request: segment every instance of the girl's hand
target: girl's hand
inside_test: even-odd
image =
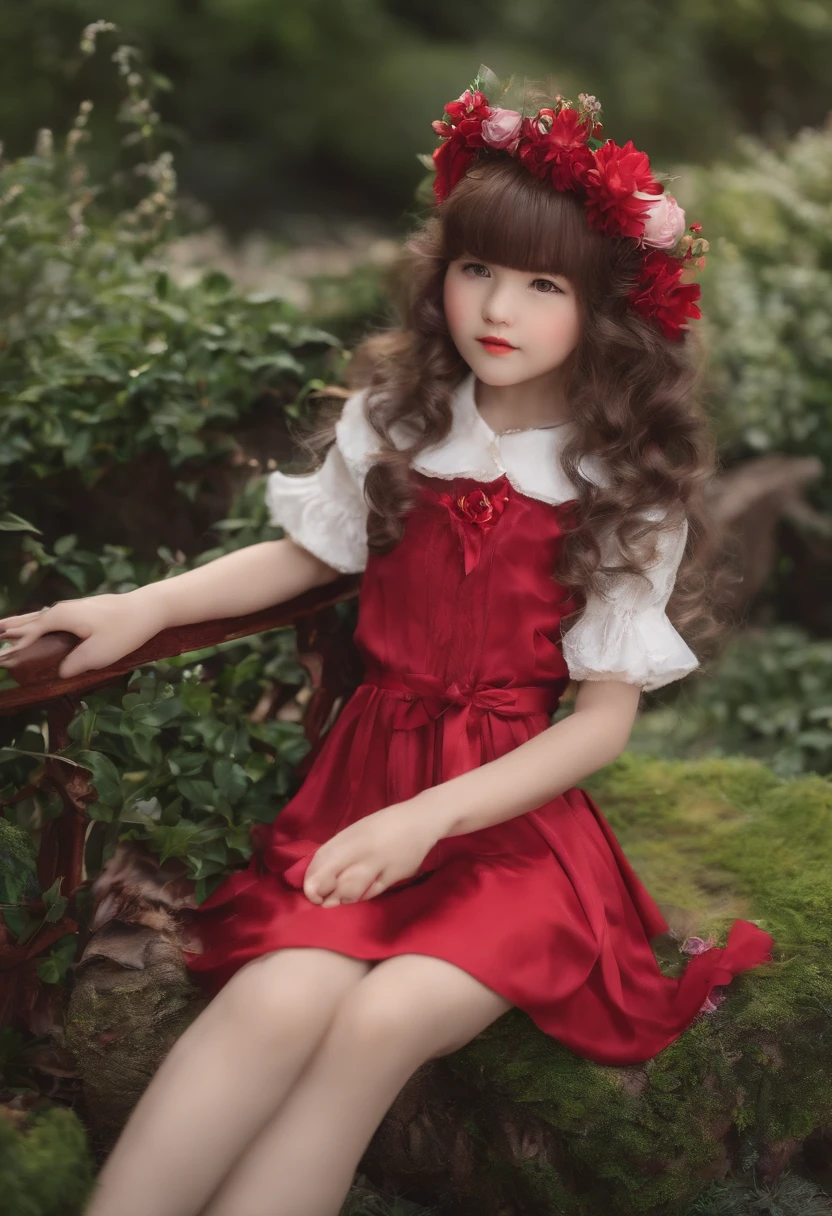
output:
[[[405,802],[387,807],[366,816],[340,831],[317,850],[305,873],[303,891],[311,901],[326,906],[355,902],[376,896],[392,884],[415,874],[427,854],[440,838],[434,822],[411,803]]]
[[[0,644],[10,640],[11,645],[0,649],[0,666],[13,671],[18,659],[10,662],[11,656],[21,655],[25,658],[27,648],[45,633],[67,631],[83,640],[64,658],[58,670],[59,678],[67,679],[88,670],[105,668],[141,646],[164,627],[160,614],[154,611],[146,599],[140,601],[132,598],[133,593],[112,594],[106,593],[71,600],[61,601],[43,610],[0,619]]]

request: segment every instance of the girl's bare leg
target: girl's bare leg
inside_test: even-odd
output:
[[[428,955],[400,955],[380,962],[344,995],[327,1032],[286,1099],[227,1176],[201,1216],[338,1216],[359,1162],[381,1120],[405,1082],[427,1060],[456,1051],[512,1006],[510,1002],[454,965]]]
[[[327,1029],[340,1000],[371,968],[371,964],[325,949],[293,948],[274,951],[250,962],[238,971],[175,1043],[139,1101],[98,1176],[85,1216],[197,1216],[238,1156],[274,1114]]]

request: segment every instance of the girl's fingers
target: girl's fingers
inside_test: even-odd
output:
[[[0,631],[5,632],[9,632],[11,628],[16,629],[34,620],[42,615],[40,609],[32,612],[24,614],[19,614],[0,619]]]
[[[13,637],[17,640],[5,646],[0,646],[0,663],[10,656],[24,649],[42,635],[32,626],[21,626],[0,634],[0,644]]]
[[[340,874],[335,892],[339,896],[342,903],[353,903],[361,900],[368,889],[380,876],[380,871],[378,863],[364,861],[355,863]]]
[[[317,892],[316,887],[309,881],[304,881],[303,891],[307,898],[312,902],[316,903],[320,902],[320,897]]]
[[[68,679],[87,671],[99,670],[110,665],[113,660],[113,650],[109,647],[103,647],[94,636],[78,643],[67,656],[58,670],[59,676],[63,679]]]
[[[20,625],[11,626],[6,629],[0,629],[0,638],[21,637],[27,635],[32,627],[28,622]]]
[[[47,611],[30,613],[20,617],[5,618],[5,621],[0,621],[0,640],[16,637],[22,639],[27,643],[35,640],[45,632],[55,631],[57,623],[54,615],[46,622]]]
[[[343,868],[335,877],[328,881],[323,879],[312,880],[315,886],[310,888],[312,899],[317,894],[323,897],[320,901],[321,906],[328,907],[358,902],[365,897],[368,890],[375,890],[376,878],[372,883],[368,883],[369,876],[372,872],[365,863],[354,863]],[[362,878],[361,869],[365,870]]]
[[[30,645],[40,637],[47,630],[33,623],[16,627],[0,634],[0,643],[12,638],[17,640],[10,645],[0,650],[0,657],[6,657]]]
[[[362,900],[369,899],[379,894],[385,889],[387,884],[385,878],[379,878],[372,883],[361,897]]]
[[[10,632],[20,627],[21,624],[24,623],[27,617],[13,616],[6,618],[0,619],[0,632]]]

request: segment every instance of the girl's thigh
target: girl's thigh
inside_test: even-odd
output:
[[[374,1045],[381,1052],[388,1041],[392,1051],[412,1052],[414,1058],[433,1059],[450,1054],[468,1043],[492,1022],[512,1008],[512,1002],[456,965],[436,957],[414,953],[394,956],[376,963],[371,972],[343,994],[329,1032],[330,1037],[338,1037],[345,1043]]]
[[[367,975],[373,964],[335,951],[314,947],[291,947],[268,952],[244,964],[219,991],[182,1036],[195,1046],[202,1035],[210,1035],[218,1025],[231,1023],[243,1030],[280,1036],[296,1032],[302,1036],[315,1027],[325,1029],[345,995]]]

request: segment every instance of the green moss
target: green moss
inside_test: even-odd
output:
[[[92,1185],[93,1166],[83,1127],[74,1112],[65,1108],[56,1107],[30,1117],[24,1129],[19,1129],[0,1114],[0,1192],[4,1216],[63,1216],[80,1211]]]
[[[708,1189],[726,1157],[725,1138],[753,1153],[786,1138],[802,1139],[832,1119],[832,971],[828,948],[832,925],[829,860],[832,850],[832,784],[816,776],[781,781],[753,759],[662,761],[626,753],[585,785],[610,823],[633,866],[668,916],[681,916],[687,932],[712,933],[722,946],[737,915],[764,927],[775,938],[774,962],[737,976],[725,990],[726,999],[713,1014],[703,1016],[655,1058],[636,1068],[608,1068],[584,1059],[539,1031],[519,1009],[511,1012],[447,1061],[457,1077],[509,1106],[515,1122],[542,1120],[565,1150],[565,1162],[511,1161],[497,1147],[485,1173],[488,1181],[504,1187],[507,1165],[524,1212],[580,1216],[590,1212],[676,1214]],[[673,973],[681,972],[685,959],[680,953]]]
[[[21,901],[26,897],[36,898],[40,893],[36,877],[36,850],[28,835],[22,830],[0,815],[0,903],[15,903]]]

